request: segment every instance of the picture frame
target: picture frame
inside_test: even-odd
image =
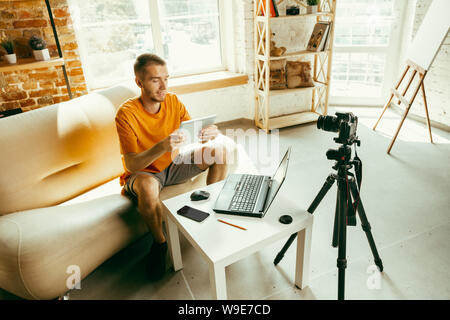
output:
[[[307,46],[307,50],[310,51],[317,52],[322,51],[325,49],[329,31],[331,26],[331,22],[318,22],[314,27],[313,31],[310,38]]]

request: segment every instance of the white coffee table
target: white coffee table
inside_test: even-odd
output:
[[[263,218],[245,217],[215,213],[212,209],[216,199],[222,188],[224,181],[198,189],[208,191],[211,195],[208,200],[194,202],[190,200],[191,191],[167,200],[162,201],[168,210],[166,218],[169,250],[175,272],[183,267],[182,262],[178,231],[179,229],[190,243],[209,262],[211,291],[213,299],[227,299],[225,267],[256,252],[280,239],[285,238],[297,232],[297,241],[295,285],[302,289],[308,285],[309,277],[309,264],[313,216],[295,202],[295,199],[289,199],[283,195],[283,187],[279,192],[268,212]],[[185,205],[210,213],[209,217],[200,223],[177,214],[177,210]],[[280,216],[288,213],[293,219],[292,224],[281,224],[278,220]],[[227,225],[216,220],[221,219],[247,229],[246,231]],[[274,251],[274,258],[278,253]]]

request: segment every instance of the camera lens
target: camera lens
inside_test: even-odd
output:
[[[339,130],[339,124],[340,122],[338,118],[334,116],[319,116],[317,123],[317,128],[325,131],[334,132],[338,132]]]

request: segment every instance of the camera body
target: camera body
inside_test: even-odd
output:
[[[341,113],[337,112],[335,116],[319,116],[317,123],[317,128],[326,131],[339,133],[338,137],[333,139],[335,142],[343,145],[337,150],[331,149],[327,151],[326,155],[329,160],[335,160],[341,163],[344,163],[349,161],[351,157],[351,150],[350,146],[355,142],[359,147],[360,141],[356,135],[358,119],[353,113]]]
[[[357,142],[359,146],[359,141],[356,134],[358,119],[353,113],[341,113],[337,112],[335,116],[319,116],[317,123],[317,128],[325,131],[334,132],[338,132],[339,136],[333,140],[337,143],[340,143],[346,145],[351,145],[356,142]]]
[[[320,116],[317,122],[317,128],[326,131],[335,132],[339,132],[339,136],[333,140],[336,142],[347,145],[351,145],[356,142],[359,142],[356,133],[356,129],[358,125],[358,117],[350,112],[346,113],[336,112],[336,116]]]

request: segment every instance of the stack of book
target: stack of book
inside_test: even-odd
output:
[[[276,0],[269,0],[270,4],[270,17],[278,17],[279,15],[278,6],[277,8]],[[266,12],[266,0],[263,0],[263,8],[260,7],[258,11],[259,13],[259,15],[265,15],[262,13]]]

